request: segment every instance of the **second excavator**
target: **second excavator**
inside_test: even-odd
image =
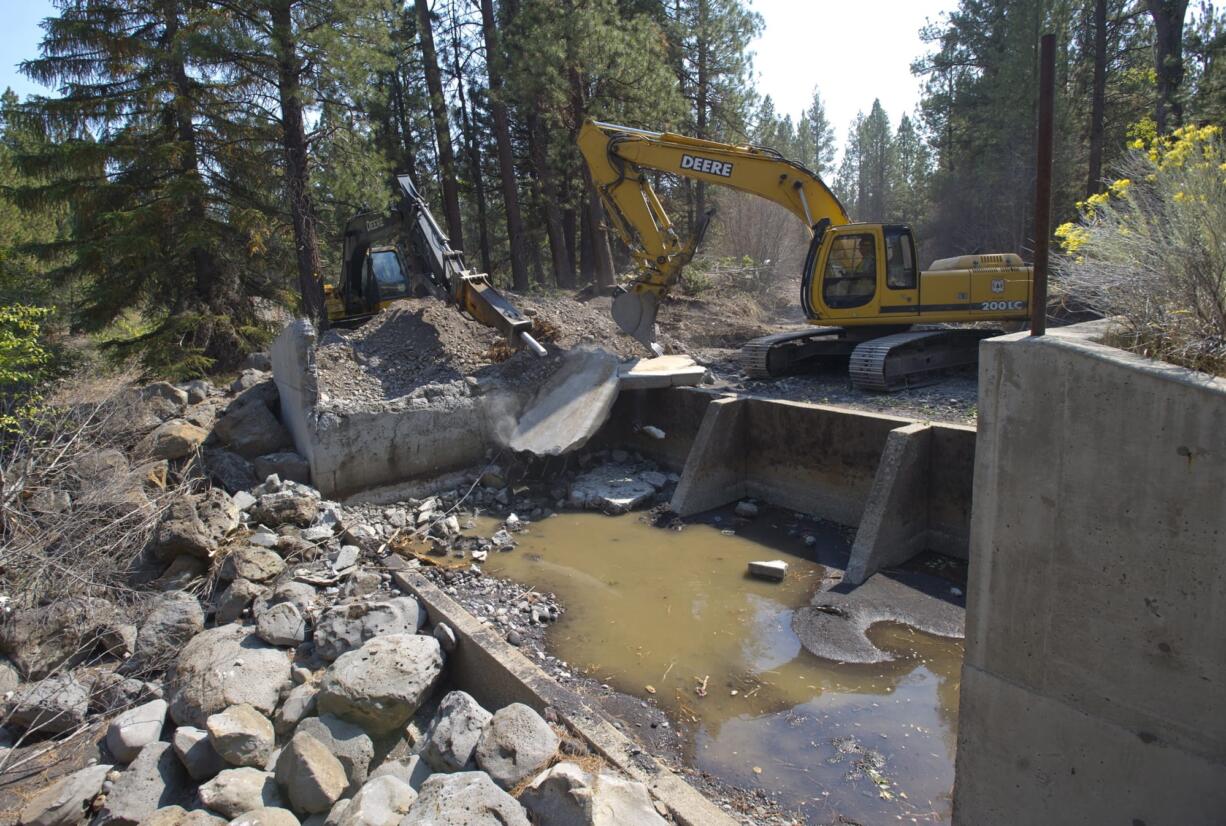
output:
[[[633,281],[614,300],[613,315],[621,328],[654,350],[658,307],[696,252],[711,215],[704,216],[690,239],[679,236],[645,174],[647,170],[669,173],[746,192],[778,203],[804,222],[812,236],[801,277],[801,304],[807,321],[819,328],[768,336],[748,342],[740,355],[747,375],[758,378],[795,373],[816,360],[847,357],[852,384],[865,390],[890,391],[930,383],[952,368],[975,363],[979,341],[1001,331],[981,328],[918,329],[918,325],[993,321],[1022,322],[1029,318],[1033,270],[1013,253],[966,255],[938,260],[921,273],[911,229],[901,224],[852,223],[841,203],[818,175],[769,148],[728,144],[587,120],[577,141],[612,226],[629,248],[638,268]]]

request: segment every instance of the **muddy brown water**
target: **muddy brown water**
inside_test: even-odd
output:
[[[680,531],[654,527],[635,514],[616,517],[566,512],[532,525],[512,552],[491,554],[486,571],[557,595],[567,611],[546,637],[551,652],[579,670],[625,693],[655,700],[668,714],[693,766],[739,787],[766,789],[785,810],[796,812],[811,824],[837,821],[947,823],[950,815],[962,642],[928,635],[902,625],[880,622],[868,632],[874,643],[895,655],[895,661],[872,666],[839,664],[809,655],[790,628],[793,611],[804,605],[833,571],[815,560],[846,559],[846,534],[836,526],[796,522],[796,516],[771,512],[730,536],[724,533],[729,524],[692,524]],[[762,582],[745,574],[748,560],[785,558],[791,566],[783,583]],[[816,535],[816,546],[805,547],[803,533]]]

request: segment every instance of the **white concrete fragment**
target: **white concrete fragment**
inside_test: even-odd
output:
[[[772,560],[768,561],[752,561],[748,563],[748,571],[751,575],[759,578],[777,581],[781,581],[786,575],[788,568],[788,563],[781,560]]]
[[[590,440],[608,417],[618,393],[617,359],[603,350],[574,351],[563,365],[539,390],[533,400],[515,421],[507,421],[495,429],[495,437],[511,450],[543,456],[561,455],[580,448]]]

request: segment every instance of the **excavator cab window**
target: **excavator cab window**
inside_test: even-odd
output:
[[[915,289],[917,281],[913,241],[909,228],[900,226],[888,226],[883,229],[883,235],[886,252],[886,286],[892,289]]]
[[[381,302],[403,298],[408,295],[408,288],[407,279],[401,264],[399,255],[393,250],[372,251],[368,259],[373,279],[373,285],[377,290],[377,300]]]
[[[837,309],[858,307],[870,302],[876,290],[877,270],[876,242],[873,233],[851,233],[837,236],[832,240],[823,275],[823,300],[828,307]]]

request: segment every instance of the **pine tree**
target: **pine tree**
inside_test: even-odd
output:
[[[836,141],[834,131],[826,113],[825,106],[819,91],[815,88],[812,101],[804,116],[807,154],[799,159],[803,163],[820,175],[830,171],[836,157]]]

